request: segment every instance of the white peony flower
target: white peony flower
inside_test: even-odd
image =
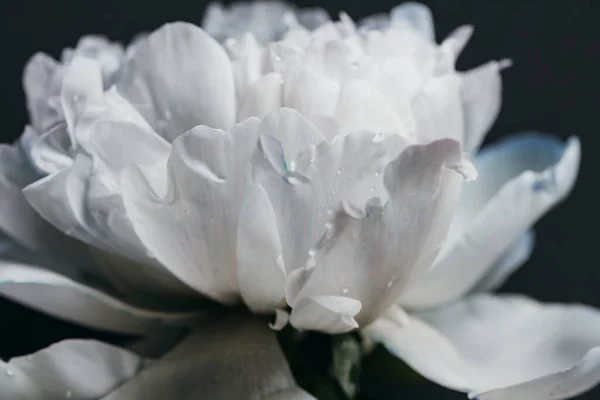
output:
[[[540,134],[522,135],[491,147],[474,157],[480,180],[464,185],[477,175],[464,150],[474,154],[499,111],[501,95],[500,70],[509,63],[495,61],[467,72],[456,72],[453,64],[472,33],[469,27],[459,28],[439,46],[435,44],[432,17],[424,6],[406,2],[386,17],[373,17],[356,26],[346,15],[311,30],[294,20],[291,7],[273,3],[224,10],[215,5],[204,21],[208,31],[224,43],[224,47],[198,27],[183,22],[166,25],[108,61],[103,51],[74,53],[56,73],[41,73],[39,57],[26,70],[26,86],[35,134],[26,134],[17,145],[3,147],[0,193],[7,206],[0,208],[0,228],[6,237],[0,294],[36,309],[86,326],[138,335],[162,334],[162,327],[195,325],[194,332],[158,361],[148,362],[129,352],[92,342],[66,341],[34,355],[34,363],[12,360],[0,385],[2,397],[125,399],[183,398],[198,389],[210,398],[311,398],[296,387],[273,336],[262,321],[238,314],[214,318],[208,299],[226,306],[244,305],[257,315],[275,315],[274,330],[289,323],[298,329],[340,333],[360,328],[429,379],[483,400],[510,399],[564,399],[589,388],[600,380],[600,314],[582,306],[543,306],[524,298],[471,293],[494,289],[528,258],[533,242],[529,229],[545,211],[569,194],[576,178],[581,150],[576,138],[565,145]],[[40,376],[44,364],[58,358],[66,360],[54,376]],[[82,352],[91,360],[89,369],[72,372]],[[100,376],[100,384],[90,384],[83,376]],[[240,16],[249,9],[254,17],[242,22]]]

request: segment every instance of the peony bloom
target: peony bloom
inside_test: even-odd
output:
[[[498,287],[529,255],[534,241],[529,229],[543,213],[567,195],[575,182],[581,153],[577,138],[563,144],[543,134],[520,135],[475,154],[500,109],[502,69],[510,63],[494,61],[468,72],[455,72],[454,63],[473,30],[461,27],[437,46],[430,13],[424,6],[410,3],[397,7],[388,17],[376,16],[356,25],[344,14],[340,22],[304,23],[285,5],[259,3],[225,11],[216,5],[203,22],[210,34],[189,23],[168,24],[111,58],[102,51],[75,51],[56,72],[46,73],[37,55],[24,74],[33,122],[17,145],[3,147],[1,194],[7,205],[0,210],[0,227],[6,237],[0,294],[63,319],[100,329],[159,338],[145,345],[162,357],[150,361],[133,352],[94,342],[64,341],[25,359],[11,360],[0,383],[2,397],[125,399],[185,398],[200,390],[209,398],[312,398],[297,387],[264,317],[275,316],[271,329],[286,326],[335,334],[360,329],[365,338],[377,340],[427,378],[482,399],[563,399],[596,385],[600,371],[600,314],[584,306],[542,305],[521,297],[478,294]],[[172,327],[193,326],[192,333],[163,353]],[[52,375],[43,374],[44,366],[64,360]],[[57,117],[50,124],[36,121],[35,113]],[[239,17],[248,11],[255,16],[242,25]],[[82,357],[90,362],[76,370]]]

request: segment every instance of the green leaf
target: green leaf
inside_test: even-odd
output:
[[[338,335],[333,337],[332,371],[335,378],[348,398],[354,398],[357,389],[357,385],[360,374],[360,370],[362,354],[361,344],[358,338],[352,334]]]

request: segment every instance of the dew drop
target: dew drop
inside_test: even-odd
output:
[[[375,190],[375,188],[373,187],[369,190],[372,192],[376,191]]]
[[[336,194],[336,190],[334,190],[336,189],[332,190],[332,195],[335,195]]]
[[[280,62],[282,60],[281,56],[277,55],[273,55],[273,61],[276,62]]]
[[[347,294],[349,291],[349,289],[347,288],[343,288],[342,291],[343,294]]]
[[[190,210],[188,209],[184,209],[184,214],[188,215],[190,212]]]
[[[10,368],[6,368],[5,370],[5,374],[9,377],[13,377],[15,374],[14,370]]]
[[[393,285],[393,281],[390,280],[387,284],[388,289],[389,288]]]
[[[341,175],[342,172],[340,168],[339,170],[337,170],[336,174],[339,175]]]
[[[225,45],[228,47],[233,47],[237,42],[238,41],[234,38],[227,38],[225,41]]]

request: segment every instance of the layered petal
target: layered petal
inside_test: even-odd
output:
[[[535,234],[533,230],[529,230],[515,241],[510,247],[494,264],[472,290],[475,291],[493,291],[497,289],[520,267],[528,260],[532,253],[535,243]]]
[[[479,155],[475,163],[481,177],[475,184],[468,185],[461,199],[460,206],[452,224],[448,241],[434,268],[414,285],[400,300],[400,304],[415,308],[436,306],[461,297],[475,286],[518,238],[523,234],[548,210],[567,196],[576,180],[580,159],[580,145],[578,139],[572,138],[565,144],[550,136],[538,134],[523,134],[490,147]]]
[[[369,200],[364,211],[345,204],[335,217],[320,242],[308,252],[311,256],[304,267],[293,271],[288,278],[286,296],[293,308],[291,319],[293,325],[297,302],[315,296],[347,296],[362,302],[362,308],[356,320],[361,324],[369,323],[392,304],[407,287],[414,277],[430,267],[443,242],[460,193],[461,181],[457,172],[464,173],[469,164],[467,160],[461,159],[460,147],[456,141],[446,139],[426,145],[415,145],[405,148],[396,159],[386,166],[383,173],[385,189],[389,197],[385,206],[379,198]]]
[[[211,399],[237,399],[260,400],[266,399],[297,400],[310,400],[315,399],[297,387],[274,334],[267,325],[266,321],[249,315],[229,315],[209,325],[197,328],[185,339],[170,352],[144,369],[133,379],[126,383],[102,400],[156,400],[169,398],[184,399],[195,399],[199,397]]]
[[[330,19],[326,11],[319,8],[309,8],[297,9],[294,5],[279,1],[259,1],[251,3],[244,3],[240,2],[225,6],[217,2],[210,3],[205,12],[201,26],[212,36],[221,42],[230,39],[237,39],[249,32],[262,44],[280,39],[288,28],[299,24],[307,29],[315,29]]]
[[[228,129],[235,121],[235,93],[233,75],[231,64],[223,48],[203,30],[189,23],[178,22],[165,25],[137,44],[131,56],[121,69],[117,85],[118,91],[129,100],[162,136],[171,141],[181,134],[200,124],[221,129]]]
[[[13,358],[8,362],[0,362],[3,372],[0,376],[0,395],[3,399],[20,400],[43,399],[49,400],[70,399],[82,399],[99,400],[139,373],[145,364],[145,360],[125,350],[95,341],[79,340],[66,340],[27,356]]]
[[[36,310],[73,323],[97,329],[126,334],[144,334],[165,325],[188,325],[198,318],[199,313],[193,312],[161,312],[143,308],[128,304],[107,290],[103,291],[45,268],[11,262],[1,261],[0,266],[0,296],[7,298]]]
[[[466,151],[474,152],[478,149],[485,136],[492,126],[500,112],[502,96],[502,83],[500,71],[512,65],[510,60],[504,60],[502,61],[492,61],[462,74],[462,105],[464,112],[465,120],[464,146]]]
[[[123,177],[123,197],[126,211],[141,242],[173,274],[192,288],[218,301],[235,304],[239,299],[239,290],[236,273],[236,256],[235,251],[239,214],[247,181],[247,166],[258,136],[259,123],[258,119],[249,119],[226,132],[203,126],[199,126],[180,136],[174,143],[168,163],[168,173],[162,177],[146,176],[138,169],[132,168]],[[166,190],[162,193],[155,191],[150,181],[163,179]]]
[[[447,306],[411,318],[397,309],[389,313],[366,329],[365,333],[381,342],[392,352],[429,379],[453,389],[469,392],[471,398],[486,400],[508,400],[512,399],[551,400],[567,399],[582,393],[600,382],[600,313],[593,308],[577,305],[544,305],[523,297],[475,295]]]

